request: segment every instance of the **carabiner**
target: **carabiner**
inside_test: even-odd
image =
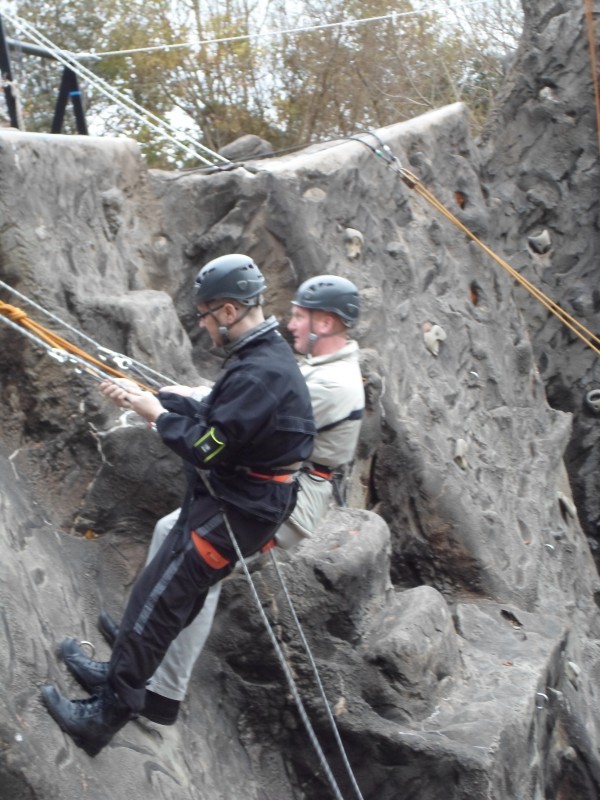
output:
[[[69,354],[65,350],[58,348],[51,348],[51,347],[47,349],[48,355],[59,363],[64,364],[69,361]]]

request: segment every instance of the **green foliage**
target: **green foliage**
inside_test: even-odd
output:
[[[204,145],[215,151],[242,134],[252,133],[269,140],[277,150],[397,122],[456,100],[466,101],[476,125],[483,121],[503,76],[502,63],[521,32],[518,0],[495,0],[480,10],[453,16],[446,12],[415,13],[411,0],[308,0],[301,4],[274,0],[177,0],[17,0],[17,13],[60,47],[76,53],[118,53],[83,62],[97,77],[161,119],[177,119]],[[181,150],[135,119],[121,105],[93,87],[84,85],[87,116],[92,133],[125,134],[138,139],[151,166],[194,165]],[[20,91],[26,130],[49,130],[63,68],[56,62],[13,53],[12,59]],[[284,30],[396,14],[393,19],[256,38],[268,17],[270,30]],[[71,115],[65,115],[66,131],[74,130]]]

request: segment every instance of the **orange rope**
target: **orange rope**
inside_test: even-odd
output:
[[[399,168],[400,176],[407,186],[415,191],[432,205],[479,246],[497,263],[508,272],[517,281],[522,285],[552,313],[560,319],[567,327],[596,353],[600,356],[600,338],[595,335],[536,287],[480,240],[431,193],[422,184],[418,178],[404,168]]]
[[[593,15],[592,0],[584,0],[585,14],[587,26],[588,45],[594,90],[597,132],[599,144],[600,148],[600,91],[596,53],[596,46],[594,24]]]
[[[132,381],[145,390],[157,394],[156,389],[152,388],[98,359],[88,353],[29,317],[21,308],[0,301],[0,314],[5,316],[13,322],[28,330],[51,346],[72,354],[98,368],[103,372],[115,377]]]

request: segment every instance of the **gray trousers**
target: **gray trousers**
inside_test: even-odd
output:
[[[221,587],[220,581],[210,588],[203,607],[192,623],[183,630],[171,644],[160,665],[148,683],[146,688],[162,696],[175,700],[183,700],[186,694],[193,667],[203,648],[210,632],[220,593]],[[151,561],[178,518],[180,509],[177,509],[158,521],[154,530],[146,562]]]
[[[218,603],[221,587],[221,581],[210,587],[203,607],[191,624],[184,629],[171,644],[160,665],[148,683],[146,688],[157,694],[175,700],[184,700],[194,665],[204,647],[211,630]],[[324,514],[331,498],[332,491],[330,482],[301,475],[300,480],[302,489],[299,494],[296,507],[290,518],[279,528],[275,537],[279,546],[287,550],[293,549],[305,538],[311,536],[319,520]],[[180,509],[177,509],[158,521],[154,530],[147,558],[147,563],[153,558],[178,518]]]

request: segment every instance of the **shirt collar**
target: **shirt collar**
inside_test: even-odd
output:
[[[349,340],[341,349],[329,354],[319,356],[305,355],[305,362],[311,366],[315,366],[326,363],[339,360],[358,352],[358,343],[354,340]]]
[[[236,353],[252,341],[270,331],[278,328],[279,324],[275,316],[272,315],[263,322],[248,331],[239,338],[225,348],[228,357]]]

